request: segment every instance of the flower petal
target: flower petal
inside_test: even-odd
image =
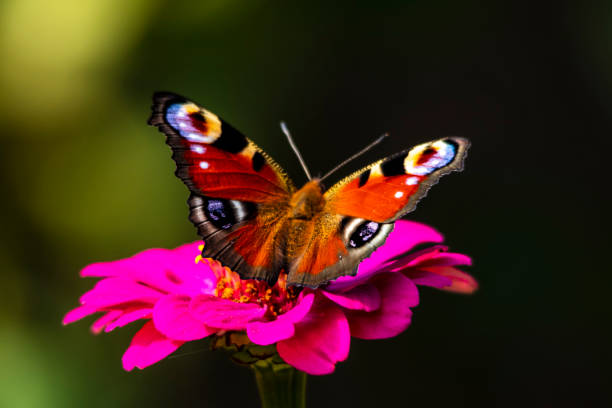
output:
[[[414,283],[401,274],[388,272],[379,276],[374,283],[380,292],[382,302],[380,308],[374,312],[354,311],[345,311],[350,325],[351,335],[363,339],[378,339],[392,337],[400,333],[410,325],[412,313],[410,309],[418,304],[418,292]]]
[[[72,323],[81,319],[87,316],[97,312],[98,310],[97,308],[89,305],[82,305],[68,312],[63,318],[62,323],[65,325]]]
[[[442,245],[434,245],[423,249],[411,252],[407,254],[392,259],[386,262],[383,267],[385,272],[391,271],[395,272],[408,267],[414,267],[424,262],[437,257],[442,253],[447,251],[449,247]]]
[[[267,322],[252,322],[247,324],[246,328],[249,339],[254,343],[260,345],[269,345],[288,338],[294,336],[294,324],[302,320],[311,309],[315,296],[312,292],[304,296],[295,307],[286,313],[281,315],[275,320]]]
[[[150,304],[154,303],[164,294],[146,286],[137,283],[130,279],[117,277],[104,279],[98,282],[93,289],[87,292],[81,297],[80,302],[83,304],[98,308],[105,308],[131,302],[137,302]]]
[[[417,285],[427,286],[432,287],[439,289],[443,289],[452,285],[452,280],[446,277],[419,269],[410,268],[403,271],[404,275],[408,277],[411,281]]]
[[[151,249],[143,251],[129,258],[110,262],[102,262],[89,265],[81,271],[81,276],[106,277],[120,277],[143,283],[162,292],[188,295],[193,296],[203,293],[211,293],[214,288],[215,277],[208,264],[201,263],[195,264],[195,258],[200,252],[198,248],[203,242],[200,241],[183,245],[172,250],[164,249]]]
[[[115,329],[115,328],[122,327],[132,322],[137,320],[146,318],[150,318],[153,310],[152,308],[135,308],[128,312],[124,312],[121,316],[114,321],[107,325],[104,331],[109,332]]]
[[[380,294],[374,285],[368,284],[363,284],[347,291],[340,293],[335,293],[324,291],[322,291],[323,295],[337,304],[345,308],[355,310],[372,311],[376,310],[380,307],[381,301]]]
[[[371,256],[364,260],[360,266],[360,270],[366,271],[372,268],[376,269],[378,265],[380,265],[392,258],[412,250],[415,246],[426,243],[438,243],[443,241],[443,237],[438,231],[427,225],[411,221],[399,220],[395,224],[394,229],[386,240],[384,245],[378,248]]]
[[[300,370],[313,375],[320,375],[332,373],[337,362],[345,360],[348,356],[350,345],[350,334],[348,322],[342,310],[324,297],[317,297],[315,304],[306,317],[295,325],[295,333],[293,337],[278,342],[277,349],[280,356],[284,361]]]
[[[326,289],[332,292],[338,292],[358,285],[366,282],[376,274],[384,272],[382,266],[388,261],[393,258],[406,253],[412,249],[417,245],[425,243],[437,243],[443,241],[443,236],[434,229],[426,225],[415,222],[403,220],[398,220],[395,224],[394,229],[388,237],[385,243],[359,264],[357,276],[343,276],[330,283]]]
[[[463,254],[457,253],[441,253],[436,256],[418,263],[419,267],[438,266],[454,266],[458,265],[467,266],[472,266],[472,259],[468,256]]]
[[[113,310],[108,312],[94,322],[91,327],[91,331],[95,334],[99,334],[105,327],[105,326],[113,321],[119,317],[120,317],[123,312],[120,310]]]
[[[227,330],[244,330],[249,322],[262,318],[265,313],[266,308],[253,303],[239,303],[209,295],[200,295],[191,300],[190,307],[190,311],[193,316],[207,326]]]
[[[470,275],[458,269],[451,266],[431,266],[422,269],[425,271],[434,274],[449,280],[450,284],[443,287],[438,287],[441,289],[447,291],[459,293],[468,294],[472,293],[478,289],[478,282]],[[410,273],[406,274],[410,277]]]
[[[161,360],[173,352],[185,342],[168,339],[155,329],[153,322],[149,320],[135,335],[130,345],[122,357],[123,368],[127,371],[131,371],[135,367],[142,369]]]
[[[205,337],[218,331],[208,327],[192,316],[189,309],[190,299],[189,297],[178,295],[167,295],[158,301],[155,306],[153,312],[153,321],[156,329],[170,339],[186,341],[197,340]]]

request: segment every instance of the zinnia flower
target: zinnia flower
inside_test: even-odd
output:
[[[201,242],[183,245],[173,250],[149,249],[126,259],[89,265],[81,271],[81,276],[103,278],[80,298],[81,305],[67,314],[63,321],[66,325],[98,311],[104,314],[91,325],[94,332],[109,331],[140,319],[146,320],[144,326],[137,332],[122,359],[124,369],[143,368],[163,359],[186,342],[236,331],[246,333],[250,342],[257,345],[275,345],[280,358],[290,365],[309,374],[327,374],[333,372],[336,363],[348,358],[351,337],[366,339],[380,339],[396,336],[411,324],[412,308],[418,304],[419,298],[416,285],[425,285],[456,292],[471,293],[478,287],[475,279],[455,267],[472,264],[470,258],[465,255],[448,252],[446,246],[436,245],[414,252],[416,246],[426,243],[439,244],[444,239],[437,231],[425,225],[408,221],[397,221],[385,244],[361,263],[357,275],[341,277],[319,289],[286,287],[286,276],[282,274],[272,288],[262,281],[240,279],[237,274],[213,260],[200,258]]]

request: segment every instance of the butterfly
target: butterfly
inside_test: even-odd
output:
[[[239,274],[244,279],[258,279],[273,284],[281,272],[287,273],[287,285],[316,288],[343,275],[355,275],[360,262],[383,244],[398,219],[414,209],[417,203],[440,177],[452,171],[461,171],[469,144],[465,138],[449,137],[422,144],[377,161],[345,178],[326,190],[320,179],[314,178],[298,189],[280,166],[248,138],[213,113],[186,98],[172,93],[158,92],[153,97],[152,114],[148,122],[165,134],[177,167],[176,174],[186,185],[191,193],[189,198],[190,218],[205,242],[202,257],[215,259]]]

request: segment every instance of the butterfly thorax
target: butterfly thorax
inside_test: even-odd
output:
[[[299,190],[292,195],[289,205],[290,205],[289,215],[289,219],[309,220],[313,219],[317,214],[320,214],[323,209],[325,204],[325,200],[323,196],[321,185],[318,178],[307,183]]]
[[[316,220],[322,215],[325,204],[325,200],[322,193],[322,189],[319,181],[316,179],[307,183],[299,190],[292,195],[289,204],[288,217],[283,229],[285,240],[284,244],[286,260],[290,263],[295,259],[300,257],[311,242],[315,235]]]

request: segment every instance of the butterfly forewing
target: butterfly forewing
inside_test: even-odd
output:
[[[212,197],[255,202],[266,202],[272,200],[286,200],[294,189],[293,185],[280,166],[250,140],[213,113],[182,97],[171,93],[162,92],[154,95],[153,111],[149,123],[159,128],[167,137],[167,142],[173,150],[173,157],[177,164],[177,174],[193,193]]]
[[[392,222],[413,210],[420,199],[424,197],[431,186],[437,183],[440,177],[450,172],[462,170],[469,143],[465,138],[451,137],[425,143],[378,161],[352,174],[339,182],[327,191],[325,195],[328,205],[328,211],[344,215],[375,221],[379,223]]]

